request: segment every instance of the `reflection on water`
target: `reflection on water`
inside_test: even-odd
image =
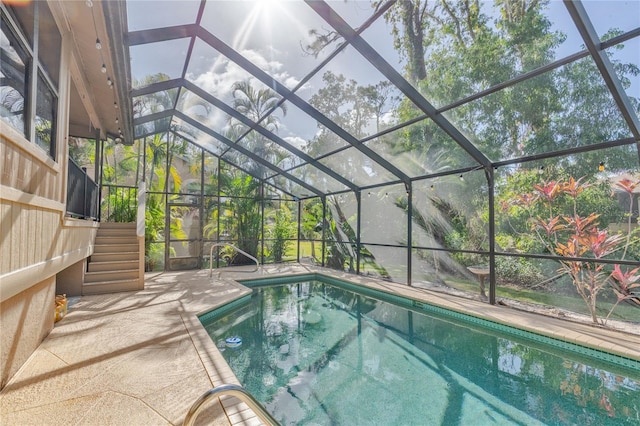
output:
[[[626,370],[595,360],[484,330],[475,325],[458,323],[412,311],[319,282],[306,282],[294,284],[257,288],[250,303],[205,326],[240,381],[282,424],[487,424],[640,424],[640,371]],[[242,337],[242,345],[231,349],[224,341],[231,336]]]

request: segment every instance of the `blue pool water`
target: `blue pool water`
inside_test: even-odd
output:
[[[569,350],[569,345],[544,338],[537,342],[526,338],[526,333],[487,329],[480,324],[429,310],[420,304],[398,306],[397,297],[390,303],[323,282],[313,280],[281,285],[256,286],[252,295],[229,307],[203,315],[200,319],[241,383],[284,425],[463,425],[506,424],[528,425],[543,424],[613,425],[640,424],[640,362],[603,355],[598,359]]]

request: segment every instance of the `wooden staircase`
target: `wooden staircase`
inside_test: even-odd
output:
[[[144,289],[144,239],[136,237],[136,223],[118,223],[102,222],[97,232],[94,247],[94,251],[88,260],[87,271],[84,275],[84,282],[82,291],[83,295],[132,291]]]

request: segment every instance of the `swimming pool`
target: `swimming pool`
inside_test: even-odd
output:
[[[201,321],[240,381],[282,424],[414,425],[545,424],[640,424],[640,369],[636,361],[601,353],[484,321],[445,311],[439,308],[394,296],[366,291],[348,283],[324,282],[303,277],[297,282],[263,286],[264,281],[244,282],[254,288],[254,294],[201,317]]]

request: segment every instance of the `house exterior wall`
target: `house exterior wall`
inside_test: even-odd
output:
[[[79,220],[66,217],[66,203],[68,155],[68,118],[70,91],[71,34],[63,31],[61,52],[60,81],[57,89],[58,101],[56,123],[56,145],[53,157],[5,122],[0,120],[0,369],[0,389],[4,386],[52,329],[54,320],[56,285],[56,275],[92,254],[95,235],[98,226],[96,222]]]
[[[0,387],[4,386],[9,379],[26,360],[53,327],[54,309],[54,297],[56,293],[56,274],[91,255],[98,223],[65,217],[66,183],[66,161],[56,163],[37,147],[25,140],[8,126],[3,125],[0,137],[0,156],[3,171],[0,180],[0,342]],[[66,146],[59,146],[59,151],[67,152]]]
[[[55,288],[55,276],[47,278],[12,297],[0,303],[0,322],[2,326],[2,331],[0,345],[0,388],[4,387],[11,378],[53,328],[54,316],[51,308],[54,304]]]

